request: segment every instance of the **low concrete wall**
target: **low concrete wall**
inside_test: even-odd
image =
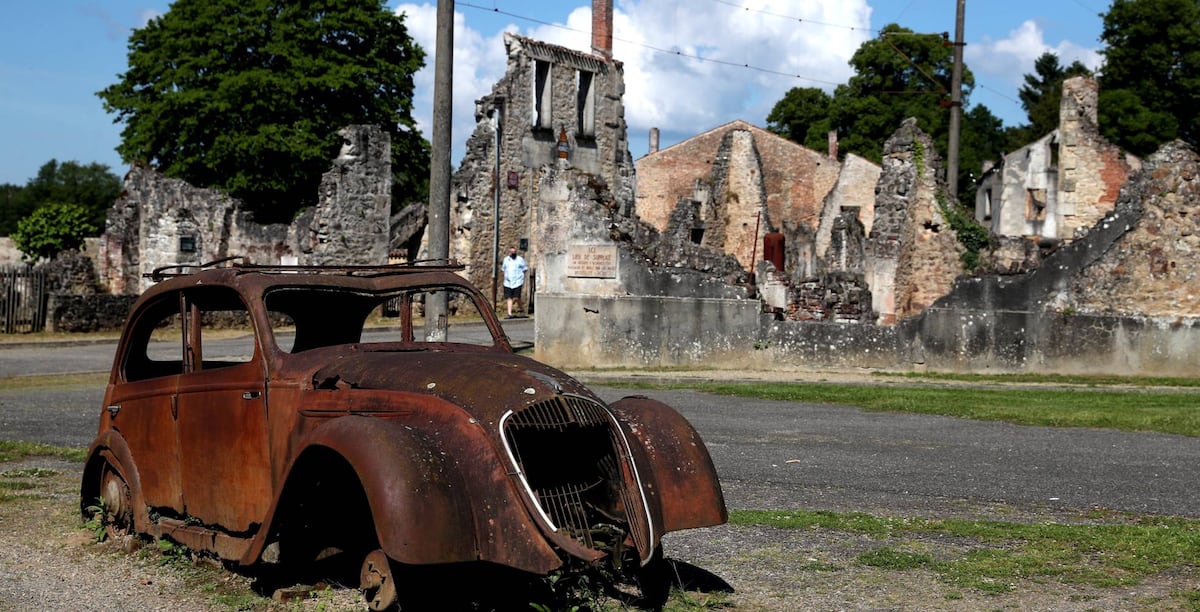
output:
[[[664,367],[679,365],[720,363],[722,367],[739,367],[728,360],[753,353],[761,331],[763,318],[758,300],[617,296],[585,296],[539,293],[537,297],[538,308],[535,323],[535,357],[563,368]]]
[[[932,308],[919,317],[892,326],[777,320],[761,313],[758,300],[539,294],[535,334],[536,358],[563,368],[701,367],[719,369],[771,369],[827,367],[978,372],[1022,372],[1164,376],[1200,376],[1200,319],[1157,319],[1050,313]]]

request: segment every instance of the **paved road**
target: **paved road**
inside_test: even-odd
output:
[[[1146,513],[1200,516],[1200,439],[1160,434],[1121,433],[1103,430],[1029,427],[923,415],[870,413],[847,407],[722,397],[687,391],[643,392],[677,407],[698,429],[713,455],[731,508],[798,508],[941,515],[984,511],[999,504],[1046,512],[1101,508]],[[40,441],[58,445],[86,446],[94,434],[103,391],[99,384],[0,390],[0,439]],[[113,346],[88,347],[0,347],[0,372],[107,371]],[[595,389],[609,401],[631,392],[602,386]],[[526,320],[521,330],[509,330],[515,341],[532,328]]]

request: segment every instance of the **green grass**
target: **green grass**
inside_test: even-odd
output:
[[[1008,422],[1013,424],[1064,427],[1090,427],[1131,431],[1150,431],[1200,437],[1200,395],[1183,392],[1159,392],[1118,390],[1018,388],[1006,389],[827,384],[821,383],[721,383],[707,382],[664,385],[636,385],[655,388],[685,388],[716,394],[798,402],[834,404],[854,406],[873,411],[906,412]]]
[[[1112,386],[1157,387],[1200,388],[1200,378],[1162,377],[1138,377],[1107,375],[1072,375],[1025,373],[1003,374],[948,373],[928,372],[877,372],[873,375],[884,378],[899,378],[911,380],[955,381],[981,383],[1003,383],[1086,386],[1097,387]]]
[[[1015,523],[1011,522],[878,517],[860,513],[793,511],[731,510],[730,523],[745,525],[762,525],[784,529],[823,529],[868,535],[882,544],[857,556],[856,564],[896,571],[923,569],[935,572],[944,583],[989,593],[1011,591],[1016,581],[1026,579],[1055,579],[1064,583],[1081,583],[1103,588],[1132,585],[1148,577],[1177,570],[1194,568],[1200,556],[1200,520],[1164,517],[1142,517],[1113,514],[1114,524]],[[937,555],[915,541],[920,536],[973,543],[977,546],[955,547],[950,554]]]
[[[26,442],[0,441],[0,463],[7,462],[26,457],[37,456],[50,456],[81,463],[86,459],[87,448],[65,447],[56,447],[40,443]]]

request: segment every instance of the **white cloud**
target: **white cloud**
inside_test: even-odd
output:
[[[1018,89],[1023,83],[1023,75],[1035,73],[1034,65],[1037,58],[1048,51],[1058,55],[1060,65],[1067,66],[1077,60],[1094,71],[1100,66],[1102,59],[1097,49],[1083,47],[1069,41],[1061,41],[1054,45],[1046,43],[1042,26],[1036,21],[1026,20],[1016,29],[1009,32],[1007,38],[995,40],[985,36],[977,43],[966,47],[964,52],[966,64],[978,75],[992,77]]]
[[[626,117],[635,158],[645,153],[644,138],[651,126],[662,129],[664,145],[738,118],[762,125],[771,108],[791,87],[818,87],[829,91],[850,76],[849,58],[869,35],[871,9],[864,0],[745,0],[735,3],[704,2],[702,12],[695,3],[658,0],[617,0],[614,12],[614,57],[624,64]],[[474,102],[503,75],[506,61],[501,34],[485,35],[466,24],[462,13],[455,13],[453,164],[461,158],[464,141],[474,127]],[[416,76],[415,115],[426,138],[430,136],[436,20],[436,8],[432,3],[399,5],[397,12],[407,13],[410,33],[427,52],[427,67]],[[590,50],[590,5],[572,10],[562,27],[541,24],[521,29],[520,33],[537,39],[585,51]],[[699,56],[713,61],[702,61],[685,56]]]

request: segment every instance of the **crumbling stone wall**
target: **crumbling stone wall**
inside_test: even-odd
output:
[[[391,176],[389,135],[376,126],[351,126],[340,131],[345,143],[331,170],[322,179],[317,205],[297,217],[293,224],[257,224],[241,202],[217,190],[197,188],[181,180],[167,178],[143,164],[134,164],[124,179],[122,192],[107,215],[105,231],[99,240],[97,269],[100,283],[109,293],[141,293],[151,282],[143,276],[160,266],[172,264],[196,265],[234,255],[258,264],[301,263],[379,264],[387,262]]]
[[[291,229],[306,263],[316,265],[341,264],[382,264],[388,262],[392,178],[390,158],[390,135],[377,126],[357,125],[340,130],[343,145],[330,170],[323,175],[318,189],[318,204],[299,216]]]
[[[940,161],[931,138],[918,128],[915,119],[909,118],[884,145],[882,171],[878,186],[873,229],[867,240],[867,280],[873,296],[873,308],[881,325],[918,314],[936,299],[949,291],[955,277],[962,271],[959,256],[962,251],[954,232],[942,217],[940,206],[949,199],[936,179]]]
[[[528,242],[526,257],[533,269],[540,266],[542,244],[529,238],[538,232],[536,211],[543,168],[561,164],[596,176],[612,190],[619,206],[629,211],[632,200],[633,164],[628,152],[623,100],[623,65],[605,54],[590,54],[508,33],[503,37],[508,59],[506,72],[490,93],[476,102],[476,127],[468,141],[466,154],[452,179],[454,199],[450,216],[451,232],[450,254],[465,264],[468,278],[485,289],[495,283],[496,246],[502,251]]]
[[[1200,247],[1200,162],[1195,151],[1179,140],[1166,145],[1146,161],[1146,167],[1122,192],[1115,211],[1102,222],[1128,228],[1108,249],[1101,258],[1087,266],[1074,278],[1064,299],[1055,306],[1060,309],[1084,313],[1127,316],[1134,315],[1171,318],[1186,313],[1200,316],[1200,272],[1195,259]]]

